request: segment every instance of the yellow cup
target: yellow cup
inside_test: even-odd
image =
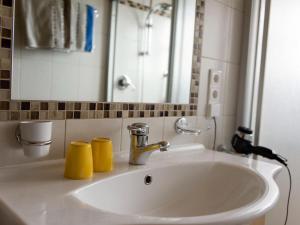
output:
[[[64,177],[71,179],[87,179],[92,177],[93,175],[93,166],[92,151],[91,144],[86,142],[80,141],[73,141],[75,142],[71,142],[68,148],[66,156]]]
[[[99,137],[100,138],[93,138],[92,142],[93,164],[95,173],[96,172],[105,172],[112,171],[113,169],[113,148],[111,139],[107,138],[103,138]]]

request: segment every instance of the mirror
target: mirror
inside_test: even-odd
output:
[[[11,94],[12,99],[19,100],[93,101],[165,103],[185,104],[189,103],[191,80],[196,0],[136,0],[132,1],[124,0],[90,0],[78,1],[66,0],[62,1],[44,0],[15,0],[14,40],[12,89]]]

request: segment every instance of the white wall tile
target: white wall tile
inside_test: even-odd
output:
[[[243,7],[238,4],[238,2],[234,2],[226,0],[221,1],[211,0],[206,2],[205,13],[204,26],[203,47],[203,51],[202,55],[205,57],[212,58],[234,63],[240,63],[241,47],[242,43],[243,21],[243,13],[239,10],[232,8],[235,7]]]
[[[242,11],[244,10],[244,2],[252,2],[249,0],[229,0],[229,3],[232,8]]]
[[[224,143],[228,150],[229,149],[231,148],[231,141],[232,137],[234,134],[236,130],[236,117],[234,116],[224,116],[223,119],[223,129]]]
[[[230,8],[223,4],[214,0],[206,1],[205,13],[204,28],[202,52],[202,56],[216,59],[225,60],[226,58],[226,45],[228,41],[229,28],[230,24]]]
[[[240,63],[241,59],[242,40],[243,36],[243,13],[237,10],[231,8],[229,9],[230,15],[229,29],[227,46],[226,55],[226,61],[229,62],[236,63]]]
[[[224,108],[224,115],[236,115],[237,107],[238,95],[239,75],[240,70],[239,72],[240,67],[236,65],[232,64],[227,64],[226,74],[225,79],[225,89]]]
[[[191,135],[189,135],[177,134],[175,130],[175,123],[178,118],[181,118],[179,117],[166,117],[165,120],[164,130],[163,135],[163,139],[169,142],[170,142],[171,145],[180,145],[192,143],[195,143],[195,136]],[[186,117],[191,128],[197,128],[195,127],[196,123],[196,117]]]
[[[104,73],[101,73],[101,68],[96,66],[81,66],[79,69],[79,77],[80,75],[79,82],[78,99],[82,101],[97,101],[101,98],[100,97],[104,98],[104,89],[99,89],[103,86],[104,80],[100,78],[103,77],[100,74],[104,76]]]
[[[69,52],[71,53],[63,52],[53,51],[51,52],[52,56],[52,60],[54,64],[56,63],[69,64],[78,65],[80,61],[80,57],[81,53],[79,52]]]
[[[1,157],[0,158],[0,166],[24,163],[40,160],[58,159],[64,157],[64,149],[65,127],[65,121],[61,120],[54,120],[53,123],[52,138],[53,142],[52,142],[49,155],[43,158],[37,159],[32,159],[24,156],[23,150],[19,144],[16,140],[15,135],[15,130],[18,124],[16,121],[12,121],[0,122],[0,141],[1,145],[0,152]]]
[[[122,39],[130,40],[133,41],[137,41],[141,31],[141,27],[144,21],[143,20],[143,15],[147,16],[145,15],[147,14],[141,11],[125,5],[119,4],[118,7],[118,17],[117,32]]]
[[[211,149],[213,148],[214,136],[214,124],[212,119],[207,119],[207,118],[203,116],[199,116],[198,118],[197,116],[197,122],[196,124],[197,128],[202,130],[202,133],[198,136],[195,138],[197,143],[203,144],[207,149]]]
[[[128,125],[139,122],[146,123],[148,124],[150,128],[149,135],[149,144],[164,140],[163,139],[163,134],[164,118],[126,118],[128,119],[123,119],[122,132],[121,150],[124,151],[129,151],[130,147],[130,137],[129,132],[127,128]]]
[[[71,64],[61,63],[57,62],[53,64],[52,84],[51,87],[52,87],[51,92],[51,99],[54,100],[74,100],[78,99],[79,77],[79,71],[76,67],[75,65]]]
[[[122,119],[82,119],[78,120],[66,120],[66,149],[70,142],[77,140],[90,141],[96,137],[107,137],[112,139],[114,151],[120,151],[121,136],[122,124]]]
[[[215,0],[217,1],[226,5],[226,6],[230,6],[231,5],[231,1],[233,0]]]
[[[44,60],[33,60],[29,58],[23,58],[20,69],[21,73],[20,74],[20,95],[21,99],[42,100],[50,98],[51,89],[52,69],[52,65],[50,61]]]

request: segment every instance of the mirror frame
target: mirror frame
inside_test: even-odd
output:
[[[186,104],[156,103],[133,103],[129,102],[125,103],[111,102],[62,101],[49,101],[11,100],[11,79],[13,68],[13,46],[14,2],[18,0],[12,0],[12,5],[6,5],[2,2],[2,10],[0,14],[2,24],[2,28],[6,29],[6,33],[1,32],[0,65],[0,121],[15,120],[54,120],[77,119],[123,118],[163,117],[178,116],[197,116],[197,111],[198,95],[200,75],[201,56],[204,14],[205,0],[197,0],[194,35],[193,61],[191,74],[190,103]],[[127,0],[119,0],[121,1],[130,2]]]

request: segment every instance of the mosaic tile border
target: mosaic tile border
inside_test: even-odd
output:
[[[142,4],[141,3],[130,0],[119,0],[119,3],[130,7],[144,11],[149,11],[151,9],[150,6]],[[153,12],[158,15],[167,17],[171,17],[170,13],[160,12]],[[151,4],[152,6],[152,3]]]
[[[45,120],[49,119],[54,120],[77,119],[110,118],[128,118],[151,117],[186,116],[195,116],[197,113],[197,108],[201,58],[201,54],[203,27],[205,0],[197,0],[195,24],[194,45],[191,87],[190,98],[190,104],[158,104],[136,103],[118,103],[96,102],[73,102],[43,101],[15,101],[10,99],[11,87],[11,72],[12,32],[12,4],[13,0],[0,0],[0,121],[15,120]]]

